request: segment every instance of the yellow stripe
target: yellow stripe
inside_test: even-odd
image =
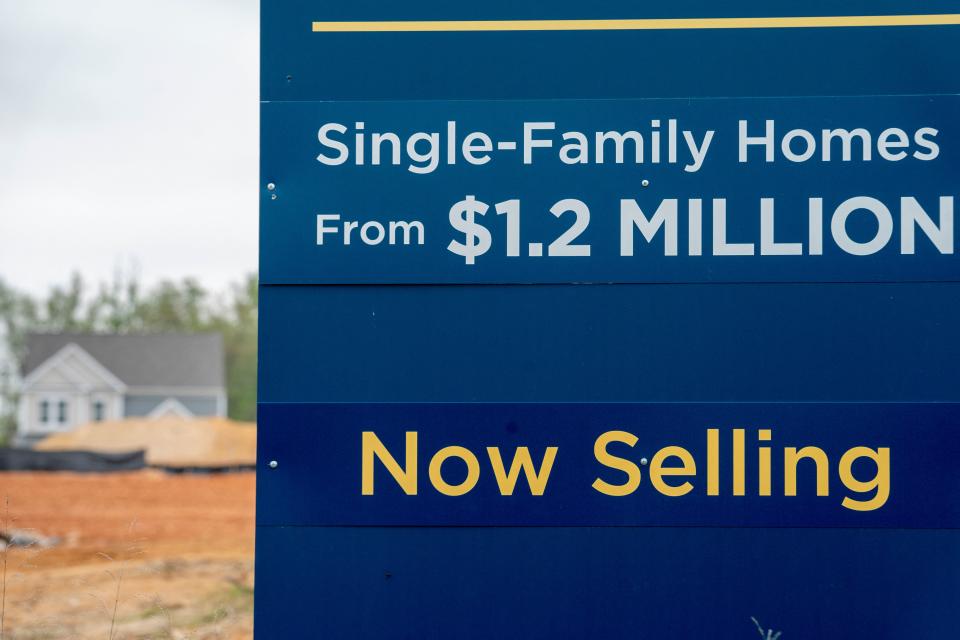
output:
[[[493,31],[561,31],[735,29],[810,28],[839,27],[872,27],[960,25],[960,14],[921,14],[915,15],[777,17],[700,18],[581,20],[494,20],[446,21],[373,21],[313,22],[313,32],[470,32]]]

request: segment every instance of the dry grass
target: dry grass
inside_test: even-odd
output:
[[[782,634],[782,632],[770,629],[764,630],[761,624],[755,617],[750,617],[760,635],[763,640],[779,640]]]

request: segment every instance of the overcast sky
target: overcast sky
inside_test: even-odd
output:
[[[38,293],[55,283],[63,283],[74,269],[93,281],[109,278],[117,267],[137,264],[145,282],[191,275],[217,289],[257,268],[258,3],[251,0],[0,0],[0,278],[17,287]]]

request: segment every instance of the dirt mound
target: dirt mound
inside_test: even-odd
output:
[[[102,453],[113,453],[145,450],[147,465],[169,468],[191,468],[252,467],[256,461],[256,426],[252,423],[240,423],[221,418],[163,418],[159,419],[128,419],[88,424],[70,432],[51,436],[38,443],[34,449],[45,451],[92,451]]]

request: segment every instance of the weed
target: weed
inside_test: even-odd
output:
[[[782,631],[777,631],[775,632],[771,629],[764,630],[763,628],[756,618],[751,616],[751,619],[755,625],[760,635],[763,640],[777,640],[781,637]]]

